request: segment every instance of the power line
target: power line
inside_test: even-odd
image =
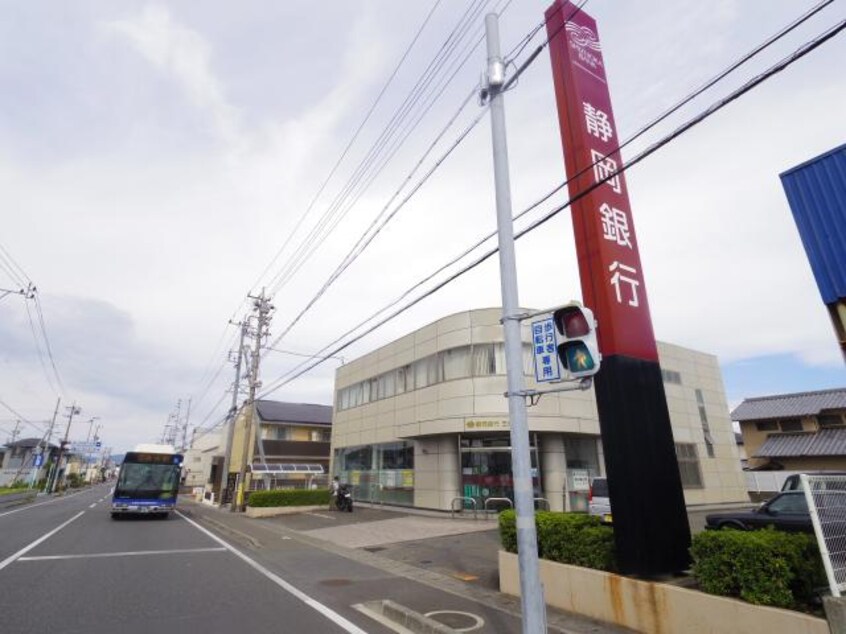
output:
[[[367,112],[321,185],[283,244],[251,287],[257,287],[262,279],[276,262],[314,206],[361,132],[397,74],[437,8],[442,0],[436,0],[423,22],[420,26],[395,67]]]
[[[447,150],[432,166],[400,203],[381,222],[377,228],[373,229],[374,225],[383,215],[387,209],[387,205],[361,236],[357,242],[316,294],[292,321],[288,324],[274,341],[273,345],[279,342],[308,311],[340,276],[360,255],[382,230],[417,192],[469,134],[481,120],[487,109],[481,111],[478,115],[465,129]],[[469,100],[469,97],[461,106],[459,112],[465,107]],[[436,139],[435,144],[440,140],[443,133]],[[394,200],[395,196],[390,199],[389,204]],[[420,166],[419,162],[414,171]],[[453,119],[447,126],[451,126]]]
[[[639,154],[617,170],[606,175],[562,204],[554,208],[525,228],[515,233],[515,239],[524,236],[603,184],[637,164],[664,146],[765,81],[797,61],[846,28],[846,19],[804,44],[792,54],[784,58],[725,97],[714,103],[708,108],[686,122]],[[464,274],[475,268],[496,253],[499,248],[493,247],[468,265],[437,284],[432,288],[345,343],[333,349],[328,355],[337,354]],[[323,363],[323,359],[319,359],[308,367],[298,372],[302,364],[271,384],[259,397],[264,397]],[[321,349],[317,354],[322,354],[337,341]]]
[[[52,369],[59,386],[64,391],[65,389],[58,371],[48,335],[39,296],[35,293],[33,296],[41,332],[43,337],[46,348]]]
[[[750,59],[797,27],[833,0],[825,0],[810,11],[788,25],[711,79],[653,120],[617,147],[611,154],[618,152],[663,121],[706,90],[713,86]],[[367,234],[382,216],[385,210],[382,211],[359,239],[357,243],[316,294],[274,341],[273,346],[278,343],[308,311],[343,272],[360,254],[410,197],[409,195],[387,218],[370,237],[366,238]],[[515,221],[544,202],[568,184],[589,170],[596,164],[606,159],[608,155],[597,158],[593,165],[588,166],[577,174],[555,188],[515,217]],[[457,258],[425,279],[424,283],[471,252],[496,235],[495,231],[491,232]],[[586,4],[588,0],[584,0],[567,18],[568,21]],[[470,127],[475,126],[485,111],[484,109]],[[425,177],[416,187],[412,194],[425,182]],[[535,27],[533,34],[538,31],[540,27]],[[525,69],[528,65],[524,64],[521,68]],[[407,295],[409,290],[397,302]],[[534,60],[534,55],[527,63]],[[454,149],[457,144],[454,144],[450,150]],[[412,290],[422,283],[418,283]],[[426,177],[431,176],[431,171]],[[458,116],[457,112],[453,119]],[[361,248],[356,250],[362,244]]]
[[[321,186],[298,221],[295,227],[278,251],[259,277],[260,280],[270,269],[290,242],[296,232],[315,204],[329,182],[346,156],[384,95],[419,38],[441,1],[437,0],[418,29],[414,37],[406,49],[400,60],[387,80],[371,106],[369,110],[349,141]],[[280,282],[279,286],[296,273],[310,255],[318,248],[320,243],[314,244],[314,237],[320,232],[316,233],[314,227],[311,233],[304,239],[303,243],[289,258],[287,262],[276,276],[272,278],[269,284],[271,286],[287,271],[289,275]],[[437,66],[439,56],[444,50],[451,38],[455,38],[459,29],[466,20],[465,30],[472,21],[474,16],[467,18],[470,8],[469,6],[446,41],[427,68],[427,71]],[[386,136],[386,132],[391,130],[389,126],[382,134],[371,149],[365,160],[373,155],[374,148],[379,149],[379,142],[383,140]],[[426,86],[426,82],[421,80],[427,76],[424,74],[423,78],[419,79],[412,92]],[[340,220],[338,218],[329,228],[326,235],[332,231]],[[208,367],[204,372],[203,377],[200,382],[202,384],[212,364],[211,360]],[[351,180],[347,185],[354,187],[360,181],[360,177],[358,180]],[[477,11],[481,9],[488,0],[483,0],[477,6]],[[397,112],[391,122],[402,121],[402,117],[397,118]],[[320,223],[315,227],[326,228],[326,223],[324,221],[322,225]],[[204,394],[209,388],[214,379],[212,379],[204,390]],[[407,97],[401,108],[409,103],[409,97]],[[303,254],[303,245],[310,249]],[[224,363],[218,368],[217,375],[222,369]],[[410,130],[405,138],[412,132]],[[440,92],[435,99],[435,100],[440,96]],[[417,103],[413,99],[412,104]],[[387,134],[388,139],[391,134]],[[359,195],[363,194],[363,189]],[[326,213],[323,218],[327,218]],[[354,178],[358,171],[354,174]],[[361,168],[362,164],[358,166]],[[257,281],[254,286],[258,284]]]
[[[40,432],[44,432],[44,428],[40,428],[38,424],[34,423],[23,416],[13,408],[0,398],[0,406],[4,407],[8,411],[13,414],[16,418],[29,425],[33,427]]]
[[[404,101],[395,112],[387,125],[341,190],[335,197],[321,218],[280,270],[268,283],[271,293],[276,293],[290,278],[334,229],[351,207],[347,206],[346,212],[341,210],[358,187],[360,195],[369,185],[372,179],[363,188],[358,186],[370,171],[371,176],[378,175],[384,166],[375,170],[370,170],[392,138],[420,100],[439,72],[445,65],[445,61],[468,31],[473,20],[489,0],[482,0],[474,7],[469,7],[463,15]]]
[[[39,339],[28,303],[25,303],[25,307],[31,332],[33,337],[33,342],[37,352],[38,358],[46,379],[51,391],[57,391],[46,365],[43,352],[42,351],[41,343]]]

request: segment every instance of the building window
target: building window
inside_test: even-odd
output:
[[[800,419],[787,419],[779,421],[779,427],[782,432],[799,432],[803,431],[803,427],[802,423]]]
[[[779,429],[777,421],[757,421],[755,424],[756,430],[762,432],[778,431]]]
[[[675,448],[681,480],[683,488],[703,488],[702,478],[699,461],[695,444],[683,443],[675,443]]]
[[[705,406],[703,393],[700,389],[696,389],[695,393],[698,406],[699,415],[704,437],[707,454],[709,458],[715,458],[714,441],[711,434]]]
[[[819,428],[827,428],[838,427],[843,426],[843,419],[841,415],[837,414],[822,414],[817,417]]]
[[[385,503],[409,506],[414,506],[414,445],[410,442],[401,441],[379,445],[343,448],[336,450],[334,469],[339,478],[352,486],[354,499],[374,503]]]
[[[663,381],[666,383],[681,385],[682,383],[681,374],[677,371],[661,369]]]

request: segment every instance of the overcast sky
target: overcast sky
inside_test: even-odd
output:
[[[245,315],[247,293],[273,288],[273,339],[287,328],[382,210],[392,211],[482,110],[472,93],[484,66],[483,14],[506,5],[505,0],[425,2],[357,1],[147,2],[0,0],[0,244],[36,285],[58,378],[40,341],[36,305],[15,294],[0,299],[0,399],[29,421],[21,435],[39,436],[59,397],[82,406],[70,438],[85,439],[91,417],[99,417],[105,444],[119,450],[158,439],[178,401],[192,399],[191,425],[211,426],[226,413],[234,370],[225,358],[238,333],[227,322]],[[750,396],[846,386],[846,371],[780,183],[778,173],[846,142],[846,37],[841,34],[630,170],[628,183],[657,338],[719,356],[731,406]],[[299,353],[315,352],[496,228],[489,119],[485,116],[329,290],[275,347]],[[811,1],[747,0],[618,2],[591,0],[584,6],[598,24],[620,138],[625,138],[815,4]],[[564,180],[564,167],[547,49],[505,97],[514,211],[523,210]],[[552,306],[581,297],[569,211],[517,242],[521,305]],[[499,304],[498,264],[495,257],[341,353],[348,360],[452,312]],[[842,0],[829,7],[623,152],[626,160],[845,16]],[[346,185],[422,76],[431,78],[394,138],[405,143],[389,146],[351,193]],[[274,399],[332,404],[335,359],[273,393]],[[501,16],[503,50],[509,53],[542,20],[547,1],[511,1]],[[267,351],[262,363],[266,386],[302,361],[301,357]],[[335,227],[291,276],[290,258],[314,227]],[[0,442],[14,427],[15,414],[0,408]],[[384,92],[331,178],[327,178],[384,87]],[[529,216],[535,217],[567,199],[562,191]],[[18,288],[7,267],[0,267],[0,288]],[[546,38],[543,30],[516,59],[517,65]],[[443,47],[456,27],[463,39]]]

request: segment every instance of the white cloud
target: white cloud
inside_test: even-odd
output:
[[[125,37],[151,63],[174,78],[195,107],[208,113],[220,138],[229,143],[237,143],[239,136],[239,123],[237,110],[226,101],[223,87],[212,70],[212,50],[209,44],[199,33],[179,24],[175,23],[168,9],[161,5],[147,5],[141,13],[133,18],[104,22],[104,27]]]

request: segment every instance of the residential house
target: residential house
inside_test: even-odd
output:
[[[292,403],[258,399],[255,403],[256,420],[253,426],[253,439],[247,445],[247,473],[246,480],[248,490],[274,488],[302,488],[316,485],[328,486],[332,416],[332,406],[306,403]],[[252,407],[243,406],[236,415],[230,464],[226,490],[233,491],[237,475],[243,463],[244,442],[251,416]],[[222,501],[227,499],[229,493],[223,492]]]
[[[833,389],[745,399],[731,414],[733,420],[739,422],[747,453],[749,468],[756,470],[782,470],[790,472],[828,470],[846,470],[846,388]]]
[[[0,465],[0,486],[9,484],[17,480],[36,481],[46,477],[50,458],[59,450],[55,444],[45,444],[41,438],[25,438],[6,444]]]

